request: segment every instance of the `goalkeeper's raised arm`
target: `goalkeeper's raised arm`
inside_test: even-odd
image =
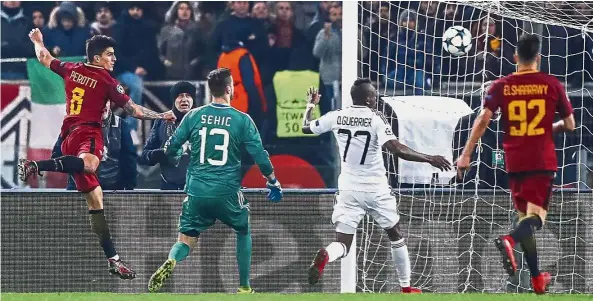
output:
[[[258,166],[261,172],[268,181],[275,181],[274,169],[270,160],[268,152],[264,148],[261,139],[260,135],[252,119],[247,115],[245,115],[245,134],[243,142],[248,153],[250,154],[254,161]]]

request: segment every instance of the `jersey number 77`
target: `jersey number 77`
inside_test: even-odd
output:
[[[339,129],[337,134],[342,134],[347,135],[347,139],[346,144],[344,149],[343,160],[346,163],[346,159],[350,145],[352,137],[362,136],[366,136],[366,139],[364,148],[360,161],[360,165],[364,165],[366,158],[371,138],[371,134],[367,131],[357,131],[352,135],[351,131],[347,129]]]

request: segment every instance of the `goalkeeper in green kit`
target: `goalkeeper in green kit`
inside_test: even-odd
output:
[[[183,202],[182,211],[179,220],[179,235],[178,240],[171,249],[167,260],[150,278],[148,288],[150,292],[158,291],[172,272],[176,264],[186,258],[197,242],[200,234],[219,220],[233,229],[237,236],[236,252],[240,282],[238,293],[254,293],[249,281],[252,247],[249,213],[249,204],[240,191],[241,171],[240,149],[243,145],[252,157],[267,180],[268,199],[273,202],[278,202],[283,198],[280,183],[276,180],[268,154],[263,147],[259,133],[252,119],[246,114],[232,108],[230,104],[234,91],[233,79],[229,70],[221,67],[209,73],[207,80],[213,99],[211,104],[194,109],[187,113],[174,134],[165,145],[165,153],[173,161],[178,160],[183,152],[183,144],[190,142],[191,156],[186,179],[185,192],[187,196]]]

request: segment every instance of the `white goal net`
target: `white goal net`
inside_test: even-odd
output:
[[[517,39],[523,32],[534,33],[541,37],[541,70],[554,75],[564,83],[573,106],[578,128],[572,133],[555,136],[559,166],[547,224],[536,234],[541,269],[554,275],[550,290],[554,292],[593,292],[593,104],[593,2],[581,1],[557,2],[537,1],[521,2],[483,1],[362,2],[358,1],[357,77],[370,77],[377,84],[382,100],[379,107],[391,121],[400,140],[421,152],[444,155],[453,161],[460,153],[482,101],[484,84],[515,71],[513,55]],[[426,291],[435,292],[526,292],[530,290],[530,275],[522,262],[520,249],[516,254],[522,271],[510,279],[503,271],[499,256],[492,243],[494,238],[509,231],[516,215],[510,198],[502,151],[502,127],[497,120],[492,120],[472,159],[472,167],[462,181],[451,181],[452,174],[436,173],[417,165],[410,165],[391,157],[387,158],[390,182],[398,199],[402,228],[406,235],[412,266],[412,284]],[[357,291],[372,292],[399,291],[397,277],[390,257],[388,237],[368,216],[361,224],[357,237]],[[447,27],[461,25],[472,33],[472,48],[465,56],[453,57],[442,48],[442,36]],[[448,149],[448,154],[438,153]]]

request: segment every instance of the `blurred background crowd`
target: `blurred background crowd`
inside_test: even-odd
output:
[[[146,82],[202,81],[210,70],[219,67],[230,68],[237,85],[234,106],[253,117],[271,154],[281,156],[289,154],[292,158],[278,157],[279,164],[288,166],[288,174],[296,178],[294,187],[335,187],[335,152],[329,136],[311,137],[298,134],[304,90],[293,90],[312,83],[318,86],[322,95],[319,114],[341,107],[342,39],[342,3],[335,1],[294,1],[288,2],[248,1],[68,2],[37,2],[2,1],[1,13],[2,67],[0,74],[3,81],[28,80],[31,73],[19,58],[35,58],[34,50],[26,34],[33,28],[41,28],[46,46],[57,58],[81,57],[85,52],[84,41],[96,34],[111,36],[117,40],[116,53],[117,61],[113,75],[122,83],[133,100],[139,103],[151,102],[156,91],[147,91]],[[383,95],[450,95],[459,91],[451,86],[485,82],[514,72],[513,48],[524,26],[520,20],[488,14],[484,11],[471,6],[433,1],[362,1],[359,10],[359,76],[371,77]],[[580,87],[593,80],[593,37],[577,29],[551,25],[544,27],[541,70],[554,74],[569,86]],[[443,53],[441,36],[445,29],[460,24],[471,31],[473,47],[468,55],[458,58]],[[566,17],[586,23],[593,12],[592,5],[577,6],[558,1],[552,9],[568,11]],[[128,118],[129,128],[137,153],[141,155],[151,128]],[[466,100],[472,108],[479,107],[478,88],[455,96]],[[581,98],[574,107],[593,106],[590,99]],[[174,98],[160,97],[166,108],[174,107]],[[572,137],[572,145],[587,141],[593,143],[590,136],[584,138]],[[141,186],[153,188],[157,180]],[[3,180],[3,187],[17,183]],[[317,172],[314,181],[308,168]],[[245,172],[249,174],[249,162],[247,158]],[[203,104],[205,99],[196,99],[194,103]],[[10,165],[12,161],[3,159],[3,165]]]

